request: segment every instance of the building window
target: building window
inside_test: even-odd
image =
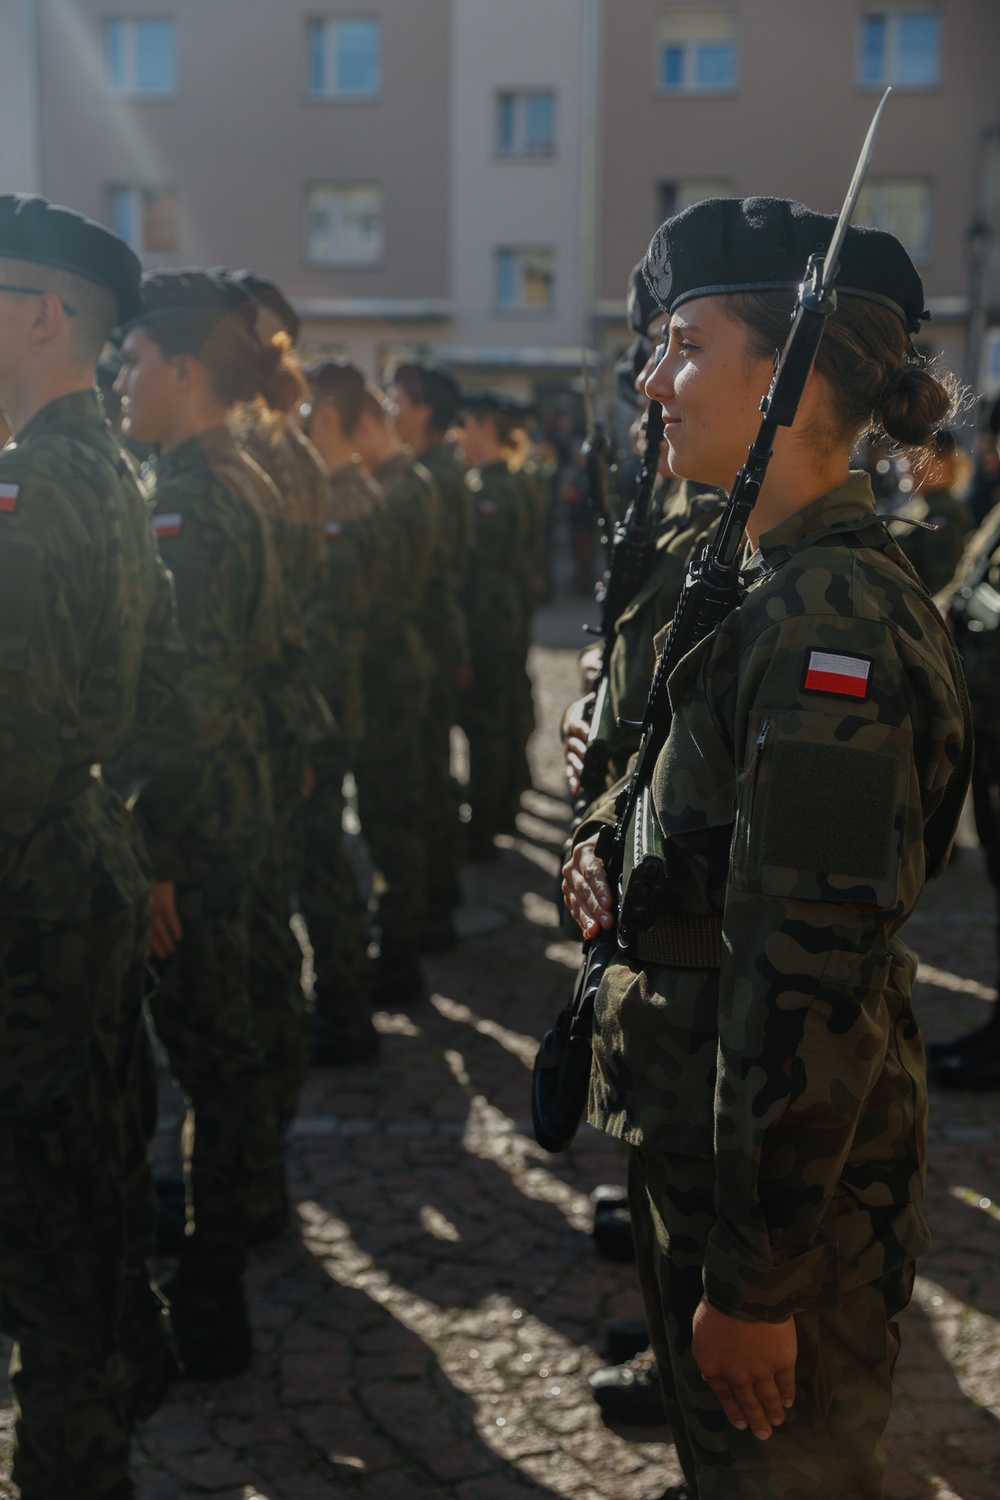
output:
[[[175,190],[171,188],[116,186],[109,189],[109,216],[111,228],[139,254],[146,257],[170,256],[177,253],[179,249],[177,198]]]
[[[735,16],[729,8],[687,4],[668,7],[661,15],[658,84],[665,93],[708,93],[732,90],[736,83],[736,53]]]
[[[731,196],[731,183],[725,178],[705,178],[661,182],[657,189],[657,225],[692,205],[713,197]]]
[[[307,93],[313,98],[360,99],[377,97],[381,87],[381,39],[379,21],[363,19],[315,19],[307,22]]]
[[[114,95],[144,97],[168,97],[176,93],[176,29],[173,20],[115,19],[104,22],[105,79],[108,91]]]
[[[933,198],[931,184],[924,179],[913,177],[868,179],[860,191],[855,217],[857,223],[886,230],[900,239],[915,262],[926,263],[932,256]]]
[[[551,310],[554,304],[554,254],[549,249],[500,249],[496,256],[496,301],[498,310],[516,312],[539,312]]]
[[[859,80],[864,86],[883,87],[890,84],[900,87],[931,87],[940,82],[940,15],[930,11],[890,11],[869,13],[862,18],[861,31]]]
[[[499,154],[514,156],[551,154],[555,149],[555,93],[550,90],[537,91],[504,92],[497,95],[496,124],[497,150]]]
[[[335,267],[369,267],[381,262],[384,247],[383,196],[381,188],[371,185],[334,186],[318,185],[308,189],[306,209],[306,259],[313,265]]]

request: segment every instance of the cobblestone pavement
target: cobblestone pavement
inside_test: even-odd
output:
[[[434,997],[408,1013],[378,1015],[385,1056],[378,1066],[311,1074],[296,1125],[290,1165],[298,1230],[254,1257],[249,1277],[258,1354],[247,1377],[215,1386],[181,1384],[138,1439],[134,1474],[140,1500],[416,1500],[450,1495],[462,1500],[569,1497],[573,1500],[651,1500],[680,1476],[666,1429],[608,1429],[590,1399],[585,1376],[600,1363],[605,1325],[641,1312],[630,1268],[601,1262],[591,1249],[589,1192],[597,1183],[623,1181],[623,1160],[617,1146],[585,1127],[568,1155],[550,1158],[535,1145],[527,1130],[529,1071],[539,1033],[564,1002],[578,951],[556,929],[554,884],[565,821],[555,734],[559,713],[573,692],[579,610],[545,614],[533,656],[539,723],[534,749],[535,787],[497,866],[476,866],[469,879],[469,900],[496,907],[503,926],[429,965]],[[1000,1168],[996,1095],[934,1096],[928,1210],[935,1238],[907,1313],[891,1437],[889,1500],[992,1500],[1000,1491]],[[909,933],[922,958],[919,1010],[929,1037],[945,1036],[979,1021],[994,993],[993,919],[978,852],[971,838],[955,866],[928,896]],[[11,1413],[0,1413],[0,1451],[9,1459]]]

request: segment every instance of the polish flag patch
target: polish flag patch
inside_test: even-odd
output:
[[[873,659],[857,656],[811,651],[808,658],[803,687],[805,691],[853,698],[864,702],[868,696]]]
[[[342,534],[343,527],[341,522],[337,521],[327,521],[324,526],[324,534],[327,539],[334,540],[338,539]]]
[[[0,513],[12,514],[16,511],[20,489],[19,485],[8,483],[0,483]]]
[[[159,540],[176,538],[180,536],[182,532],[183,516],[179,513],[164,513],[153,516],[153,532]]]

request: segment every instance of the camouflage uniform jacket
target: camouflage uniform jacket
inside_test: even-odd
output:
[[[122,803],[90,769],[114,755],[137,728],[166,741],[186,728],[174,693],[185,664],[169,578],[157,553],[136,473],[107,424],[96,392],[81,392],[56,399],[35,415],[0,456],[0,739],[3,749],[0,777],[0,902],[8,913],[49,923],[77,923],[110,913],[146,895],[150,876],[141,840]]]
[[[519,572],[522,594],[523,627],[530,637],[531,623],[537,610],[541,595],[541,573],[545,539],[545,527],[550,495],[549,479],[532,458],[517,471],[515,477],[521,489],[523,510],[523,548]]]
[[[339,736],[350,743],[358,743],[364,735],[364,702],[362,665],[365,643],[365,627],[369,606],[369,589],[360,551],[352,536],[353,521],[384,508],[383,491],[355,458],[330,473],[327,477],[324,526],[325,552],[323,584],[307,618],[310,677],[331,709]]]
[[[948,584],[960,562],[967,539],[974,526],[972,515],[964,500],[956,496],[947,488],[930,491],[919,491],[894,512],[889,524],[889,529],[900,548],[931,593],[936,594]],[[925,523],[919,526],[906,524],[907,520]]]
[[[647,1147],[715,1159],[717,1216],[703,1270],[707,1295],[715,1306],[736,1317],[777,1320],[814,1305],[835,1305],[842,1290],[871,1281],[925,1249],[928,1237],[918,1205],[924,1182],[926,1111],[923,1047],[909,1000],[916,962],[898,937],[927,880],[928,821],[942,805],[963,745],[961,668],[932,602],[875,516],[868,477],[861,475],[765,534],[749,566],[744,603],[679,664],[668,686],[675,717],[651,786],[667,859],[667,910],[721,921],[720,970],[621,964],[610,967],[598,998],[591,1119],[608,1133]]]
[[[473,509],[464,473],[448,443],[442,442],[420,453],[420,462],[430,474],[437,488],[441,506],[440,550],[428,586],[427,603],[421,622],[421,628],[441,671],[453,682],[459,669],[469,663],[468,633],[462,601],[473,541]]]
[[[526,550],[526,527],[524,495],[517,479],[501,459],[467,473],[466,482],[473,499],[475,535],[465,595],[466,614],[474,653],[476,645],[506,635],[515,643],[519,639],[523,605],[523,594],[518,569]]]
[[[958,641],[966,671],[977,739],[983,745],[988,738],[995,746],[1000,740],[1000,629],[964,629],[959,632]],[[952,597],[988,549],[991,554],[991,562],[982,581],[1000,594],[1000,505],[997,505],[986,517],[969,541],[950,586],[940,594],[937,603],[946,610]]]
[[[721,494],[684,480],[677,492],[665,500],[655,538],[655,558],[648,579],[616,623],[616,637],[609,666],[610,732],[609,742],[611,779],[620,778],[638,747],[639,733],[617,725],[618,718],[641,722],[655,667],[654,637],[671,621],[691,559],[699,552],[714,529],[725,505]]]
[[[290,645],[289,670],[266,696],[265,704],[270,744],[314,744],[330,732],[331,716],[327,706],[306,676],[305,649],[305,617],[322,584],[324,561],[323,527],[327,500],[325,466],[310,442],[291,423],[261,415],[250,408],[255,420],[241,422],[236,435],[242,449],[273,483],[255,488],[260,503],[267,505],[268,524],[282,571],[286,642]]]
[[[276,501],[260,492],[270,489],[270,480],[240,451],[226,428],[219,426],[185,441],[160,458],[157,466],[153,526],[176,583],[178,614],[190,657],[181,687],[195,714],[195,726],[185,754],[151,776],[138,799],[137,814],[148,842],[157,878],[194,885],[216,866],[254,860],[273,815],[263,698],[286,669],[292,646],[286,643],[280,567],[261,511]]]

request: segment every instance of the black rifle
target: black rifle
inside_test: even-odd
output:
[[[602,609],[600,633],[602,638],[601,664],[586,751],[580,775],[579,791],[573,804],[576,818],[605,790],[609,761],[609,741],[614,725],[609,688],[609,670],[616,632],[616,623],[648,578],[654,558],[652,497],[656,479],[663,432],[662,408],[658,402],[652,402],[647,413],[644,453],[636,484],[636,492],[623,522],[615,531],[609,570],[600,599]]]
[[[640,746],[632,775],[616,806],[617,822],[612,836],[599,839],[597,851],[606,868],[611,889],[619,894],[617,933],[604,933],[586,943],[572,999],[543,1040],[533,1068],[532,1111],[536,1141],[549,1152],[563,1151],[573,1139],[585,1109],[591,1068],[594,1003],[604,972],[635,935],[654,924],[665,885],[662,861],[650,856],[635,862],[627,845],[641,798],[645,799],[657,759],[668,737],[672,715],[666,686],[673,671],[686,654],[716,629],[740,601],[740,559],[747,522],[759,495],[779,427],[792,425],[829,316],[836,309],[835,283],[840,252],[857,201],[889,90],[877,109],[825,257],[811,256],[798,292],[786,343],[777,358],[769,391],[761,404],[763,422],[734,483],[716,532],[688,573],[653,679],[643,719]],[[627,861],[632,865],[624,892],[620,888]]]

